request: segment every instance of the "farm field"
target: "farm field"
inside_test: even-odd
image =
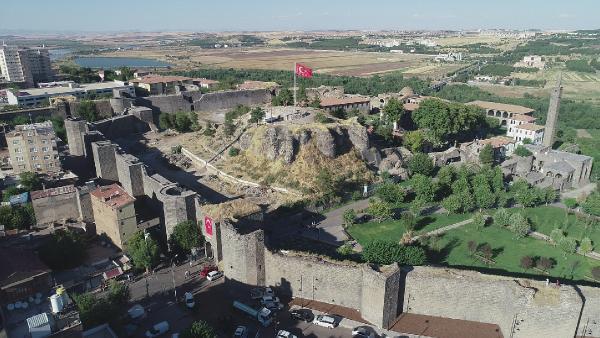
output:
[[[235,48],[213,50],[209,49],[201,49],[197,47],[176,48],[161,47],[121,51],[108,53],[104,56],[119,56],[151,58],[169,62],[176,65],[176,69],[182,70],[200,67],[204,67],[291,70],[294,62],[303,63],[313,68],[315,72],[335,75],[364,76],[399,71],[411,76],[426,78],[438,78],[465,65],[458,63],[454,64],[434,63],[431,55],[338,51],[274,48],[246,48],[242,50]]]
[[[546,80],[547,82],[545,89],[548,90],[554,86],[558,77],[559,73],[562,73],[563,97],[579,101],[588,102],[594,104],[600,104],[600,74],[586,73],[570,71],[560,67],[558,68],[553,68],[535,73],[514,73],[513,75],[519,78],[529,80]]]

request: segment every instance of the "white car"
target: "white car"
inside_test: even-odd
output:
[[[334,317],[327,315],[317,315],[313,321],[313,324],[324,327],[329,328],[335,328],[337,325],[336,320]]]
[[[208,279],[206,280],[212,281],[216,280],[222,277],[223,277],[223,273],[220,271],[212,271],[208,273],[206,277]]]
[[[247,328],[244,326],[238,326],[235,331],[233,337],[236,338],[247,338],[248,332]]]
[[[279,330],[277,334],[276,338],[296,338],[298,337],[294,335],[288,331],[284,330]]]
[[[195,304],[195,301],[192,293],[190,292],[186,292],[184,296],[185,296],[185,303],[187,307],[191,309],[194,308]]]
[[[163,321],[156,324],[150,329],[146,331],[145,336],[148,338],[152,338],[157,337],[169,331],[169,324],[167,321]]]

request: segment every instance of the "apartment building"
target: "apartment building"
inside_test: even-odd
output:
[[[97,234],[106,234],[116,246],[123,249],[127,242],[138,229],[134,204],[135,198],[128,194],[122,187],[117,184],[104,186],[94,190],[90,193]]]
[[[49,81],[53,80],[53,74],[48,50],[44,48],[26,48],[4,45],[0,47],[0,72],[5,82],[23,82],[32,87],[35,83]]]
[[[530,123],[526,123],[518,125],[509,126],[507,132],[507,136],[512,137],[517,141],[521,142],[525,139],[529,139],[532,143],[537,145],[542,143],[545,128],[546,127]]]
[[[56,136],[51,122],[47,121],[42,123],[37,123],[25,125],[17,125],[14,130],[6,134],[6,139],[9,151],[10,159],[15,174],[26,172],[34,172],[42,174],[47,174],[56,173],[62,171],[56,141]]]

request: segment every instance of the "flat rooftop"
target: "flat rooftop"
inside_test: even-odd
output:
[[[109,206],[113,208],[119,208],[135,202],[135,198],[129,195],[123,188],[116,184],[112,184],[110,185],[101,187],[91,192],[90,194],[95,197],[102,201]]]
[[[34,96],[43,95],[54,95],[67,94],[79,91],[85,91],[103,89],[109,89],[120,88],[130,86],[129,84],[124,84],[116,82],[101,82],[99,83],[80,84],[78,87],[69,88],[71,87],[62,87],[40,88],[31,88],[19,90],[17,96],[25,96],[30,95]]]

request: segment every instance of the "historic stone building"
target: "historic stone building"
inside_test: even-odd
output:
[[[506,126],[509,125],[511,120],[516,119],[524,119],[517,115],[522,115],[531,116],[535,110],[525,107],[516,105],[477,100],[467,103],[467,105],[474,105],[480,107],[484,109],[487,116],[497,118],[502,126]]]

